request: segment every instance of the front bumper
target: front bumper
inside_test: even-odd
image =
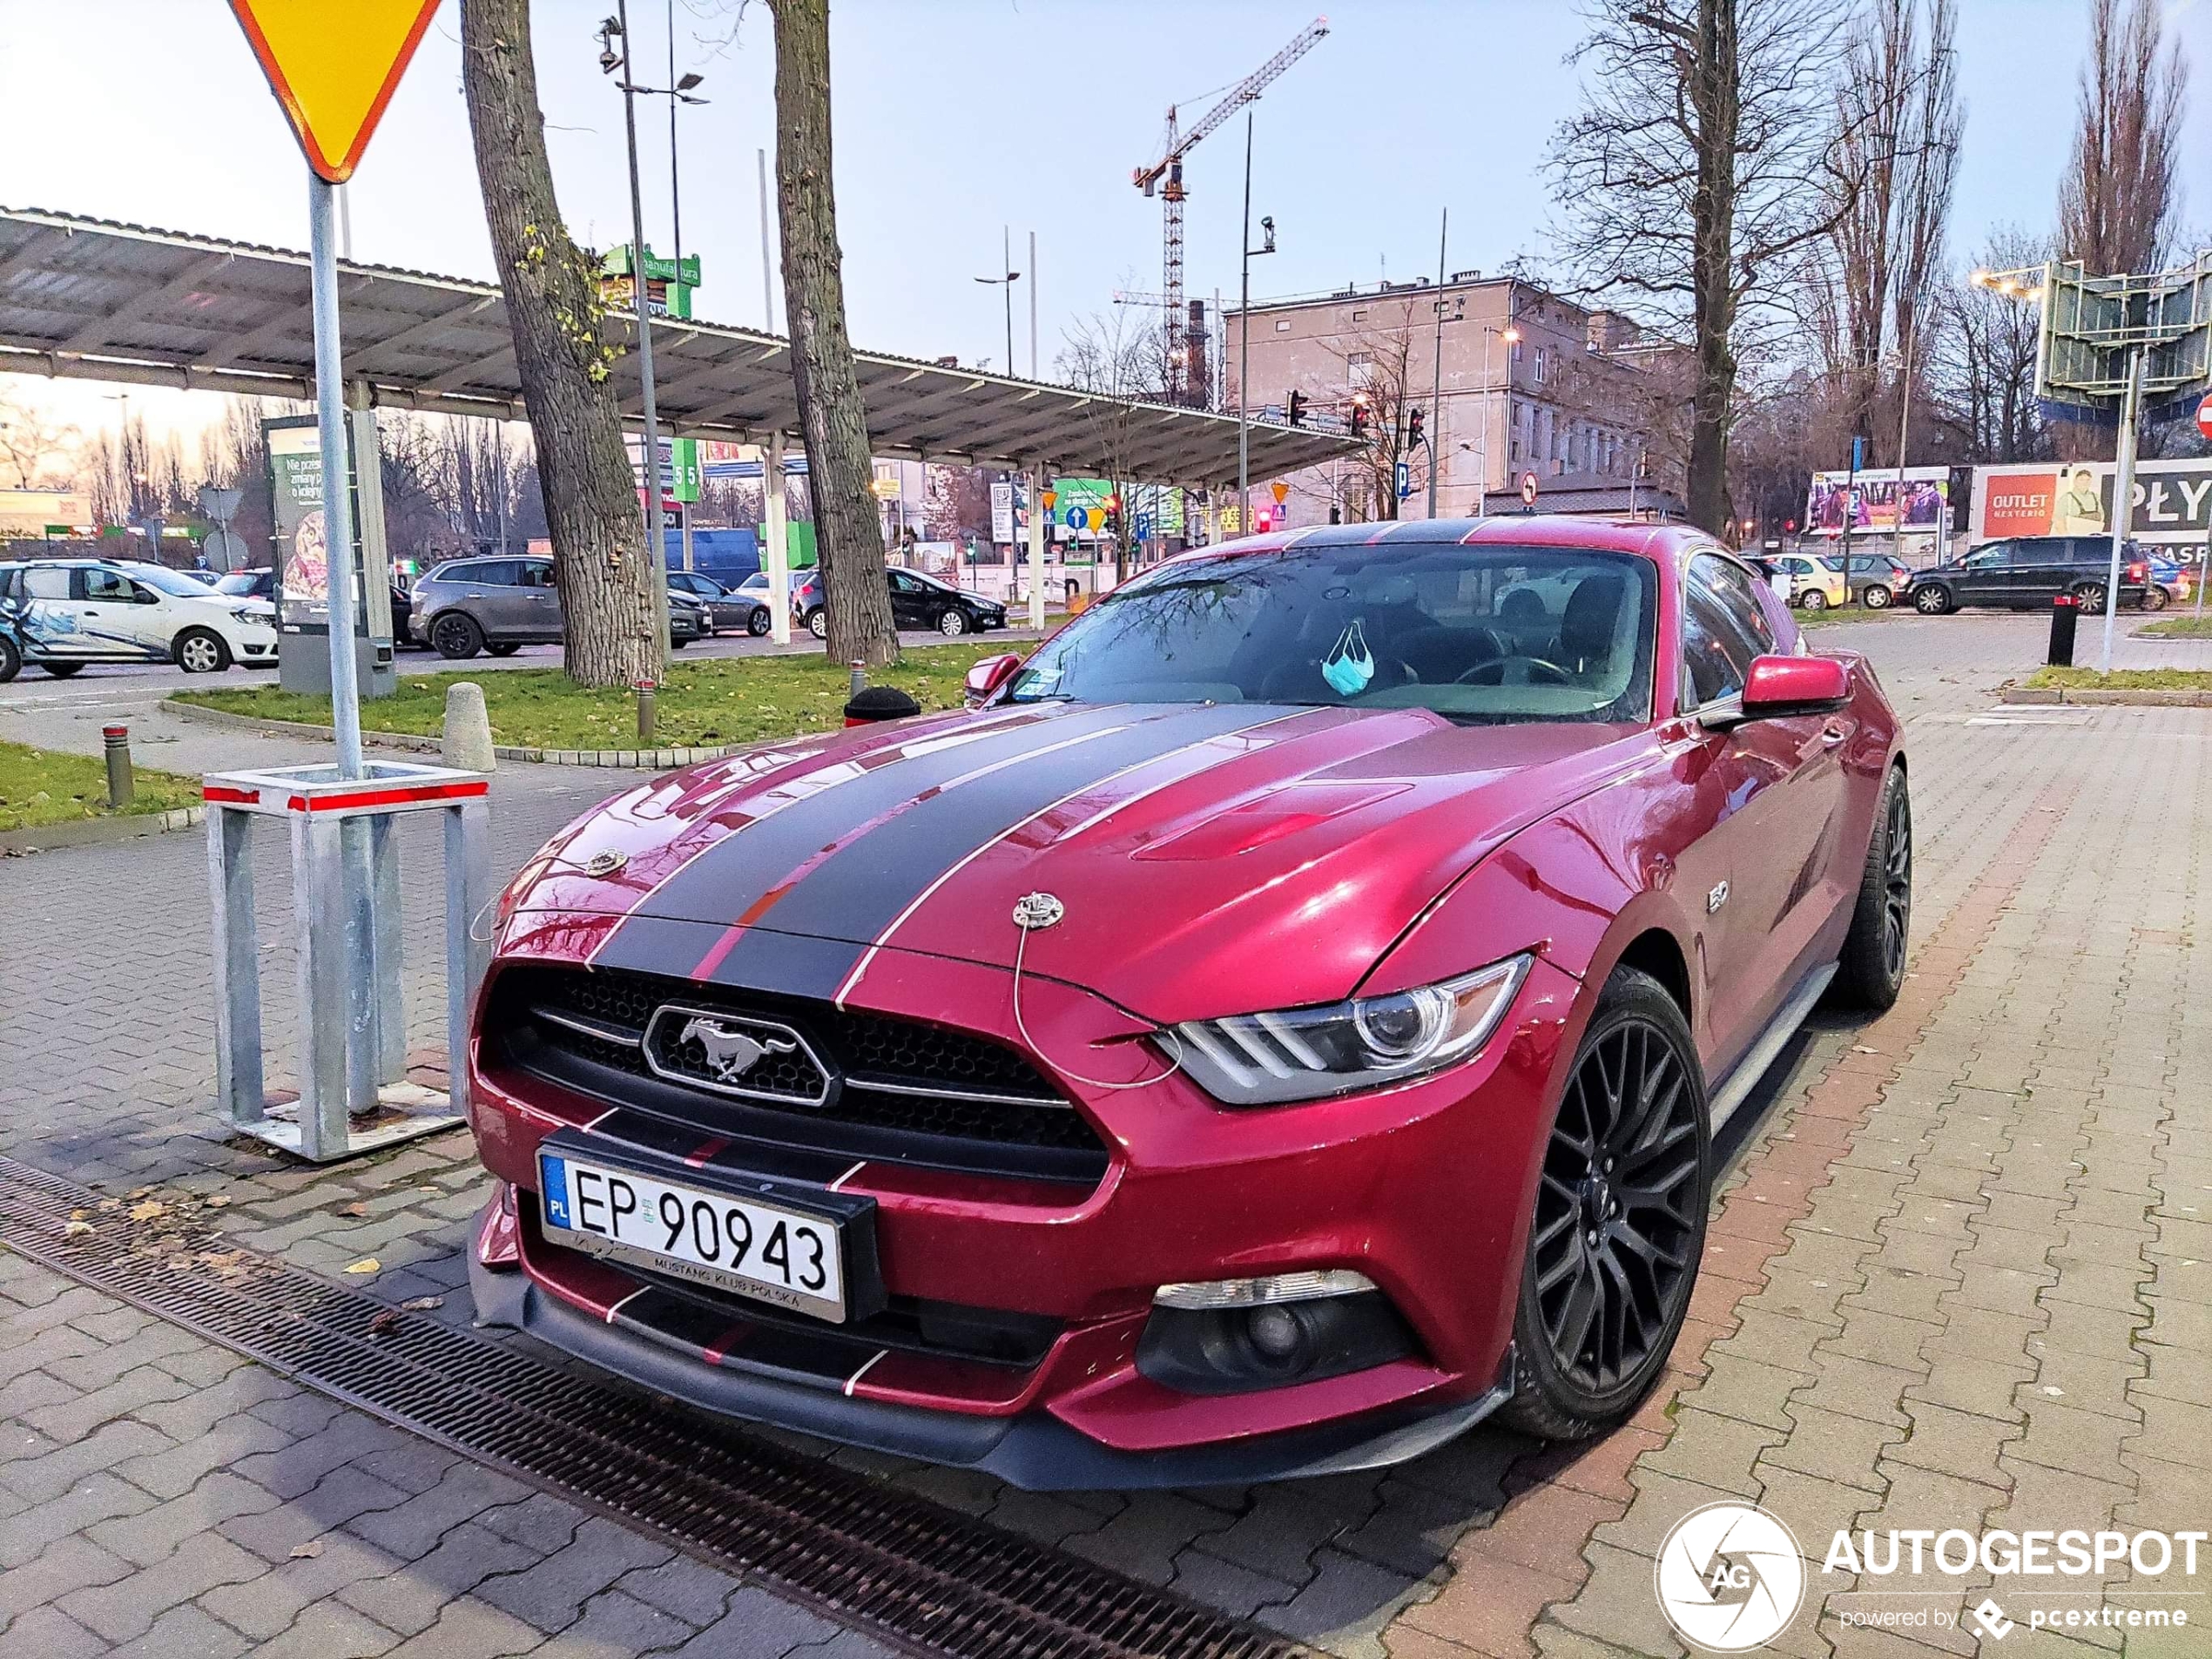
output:
[[[1109,1150],[1106,1174],[1094,1184],[967,1175],[838,1154],[809,1177],[875,1197],[883,1282],[894,1296],[1056,1321],[1042,1358],[1016,1365],[873,1345],[833,1327],[778,1330],[735,1297],[708,1311],[612,1264],[550,1244],[536,1225],[536,1144],[562,1128],[621,1137],[642,1117],[520,1075],[472,1043],[471,1116],[485,1164],[517,1190],[508,1257],[474,1257],[481,1317],[532,1333],[651,1388],[732,1414],[1044,1487],[1225,1483],[1368,1467],[1415,1455],[1476,1422],[1504,1398],[1527,1217],[1577,981],[1540,961],[1495,1037],[1476,1059],[1440,1076],[1373,1094],[1251,1112],[1222,1109],[1180,1076],[1136,1091],[1066,1087]],[[1138,1370],[1136,1352],[1160,1284],[1352,1266],[1372,1278],[1414,1335],[1414,1352],[1351,1372],[1281,1386],[1200,1394],[1161,1386]],[[1007,1023],[1006,974],[975,965],[887,951],[863,986],[870,1011],[941,1023],[955,1008],[968,1029],[1023,1049]],[[1073,1055],[1135,1028],[1126,1015],[1071,987],[1024,979],[1028,1026],[1046,1052]],[[577,948],[574,926],[537,929],[550,955]],[[709,1154],[718,1174],[745,1167],[743,1149]]]

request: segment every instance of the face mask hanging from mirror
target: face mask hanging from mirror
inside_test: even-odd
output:
[[[1327,684],[1342,697],[1351,698],[1365,691],[1374,677],[1375,665],[1365,639],[1361,622],[1356,617],[1339,637],[1322,664],[1321,672]]]

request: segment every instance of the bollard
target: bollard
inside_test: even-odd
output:
[[[105,725],[103,730],[108,807],[118,812],[130,805],[134,796],[134,778],[126,725]]]
[[[466,681],[452,683],[447,689],[440,757],[447,766],[472,772],[489,772],[496,769],[496,752],[482,685]]]
[[[636,726],[637,741],[641,748],[656,747],[657,709],[657,685],[651,679],[639,679],[634,683],[637,702]]]
[[[865,663],[861,660],[853,660],[850,664],[848,698],[856,697],[867,688]]]
[[[2048,665],[2067,667],[2074,666],[2075,639],[2080,603],[2070,593],[2054,596],[2051,629],[2047,660]]]

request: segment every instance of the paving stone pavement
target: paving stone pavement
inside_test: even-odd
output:
[[[1915,976],[1898,1010],[1869,1027],[1820,1019],[1785,1063],[1718,1199],[1700,1293],[1669,1379],[1629,1426],[1588,1447],[1553,1448],[1487,1429],[1399,1469],[1281,1487],[1139,1495],[1021,1494],[981,1478],[774,1437],[1350,1658],[1678,1651],[1652,1597],[1650,1556],[1676,1518],[1718,1495],[1764,1499],[1815,1553],[1807,1601],[1782,1650],[1911,1653],[1900,1634],[1847,1630],[1817,1556],[1834,1527],[2202,1526],[2212,1514],[2206,1413],[2212,1246],[2195,1201],[2212,1176],[2185,1131],[2208,1107],[2173,1085],[2204,1073],[2206,1036],[2182,1024],[2211,987],[2195,936],[2211,711],[1989,711],[1988,689],[2039,658],[2040,622],[1973,617],[1824,630],[1819,641],[1868,651],[1911,725],[1919,854]],[[194,1338],[0,1253],[0,1656],[109,1650],[414,1653],[850,1651],[866,1638],[686,1561],[615,1566],[649,1544],[292,1386]],[[327,1274],[374,1258],[380,1269],[345,1281],[390,1300],[442,1295],[441,1318],[467,1320],[461,1243],[481,1184],[460,1134],[329,1171],[302,1169],[227,1142],[212,1120],[205,859],[195,836],[0,862],[0,903],[50,948],[0,962],[0,1150],[107,1190],[224,1210],[228,1237]],[[614,780],[511,766],[495,793],[496,860],[508,868]],[[414,1039],[442,1038],[435,846],[407,843]],[[289,1060],[288,875],[273,838],[260,862],[273,1065]],[[1923,1639],[1958,1653],[1974,1646],[1954,1630]],[[2005,1654],[2058,1640],[2019,1630]],[[1945,1581],[1948,1608],[1985,1593]]]

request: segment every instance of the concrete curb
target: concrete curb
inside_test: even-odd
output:
[[[648,751],[618,750],[555,750],[496,745],[493,752],[497,759],[551,765],[667,771],[741,752],[755,745],[736,744],[712,747],[667,748]],[[327,739],[334,736],[331,727],[250,716],[178,700],[172,696],[160,705],[165,711],[188,719],[278,736],[293,736]],[[431,736],[363,730],[364,745],[432,754],[441,752],[441,739]]]
[[[2212,707],[2212,691],[2142,690],[2005,688],[2000,693],[2000,702],[2010,705],[2102,706],[2106,705]]]
[[[152,813],[116,816],[0,831],[0,854],[43,852],[73,846],[109,844],[193,828],[203,821],[203,809],[197,806]]]

